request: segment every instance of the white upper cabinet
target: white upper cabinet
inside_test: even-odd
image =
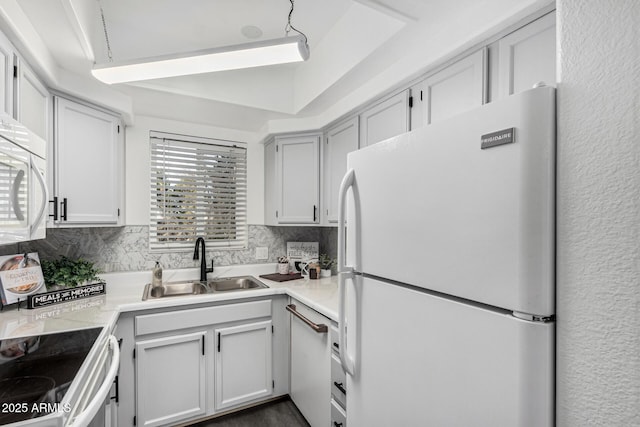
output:
[[[360,149],[381,141],[406,132],[409,130],[409,89],[386,99],[361,113],[360,116]]]
[[[411,128],[414,129],[426,124],[430,124],[447,118],[481,105],[486,102],[487,72],[486,49],[482,49],[477,52],[466,57],[427,78],[412,88],[413,107],[411,113]]]
[[[499,96],[503,97],[532,88],[537,83],[543,81],[549,86],[556,86],[556,42],[555,29],[556,15],[554,11],[546,15],[508,35],[498,41],[498,56]]]
[[[14,70],[14,59],[15,51],[12,45],[1,32],[0,34],[0,111],[13,117],[13,105],[14,101],[13,97],[14,87],[14,80],[13,76]]]
[[[264,152],[265,163],[264,170],[265,212],[265,225],[277,226],[277,220],[276,213],[277,209],[276,186],[276,144],[273,139],[265,143]]]
[[[319,146],[321,135],[315,133],[295,136],[277,137],[275,141],[276,147],[276,200],[278,200],[276,214],[278,224],[319,224]]]
[[[102,111],[59,97],[55,97],[55,126],[53,152],[54,201],[57,201],[57,207],[54,211],[54,220],[57,225],[89,226],[94,225],[120,225],[123,217],[122,208],[122,186],[124,141],[119,118]]]
[[[46,141],[50,140],[50,95],[47,89],[39,80],[33,72],[24,61],[18,60],[17,73],[17,94],[16,111],[17,120]]]
[[[358,138],[359,134],[358,121],[358,117],[355,117],[346,122],[333,127],[327,131],[325,142],[323,146],[323,191],[324,195],[323,204],[323,223],[328,224],[337,223],[338,219],[338,194],[340,185],[347,169],[347,154],[358,149]]]

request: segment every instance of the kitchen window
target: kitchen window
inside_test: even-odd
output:
[[[246,145],[242,143],[156,132],[152,131],[150,135],[151,174],[150,245],[150,250],[182,250],[191,249],[197,237],[202,236],[210,247],[237,249],[246,247],[247,241],[246,213],[247,209],[246,194],[247,160]]]

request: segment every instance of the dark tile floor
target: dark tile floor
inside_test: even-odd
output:
[[[268,403],[236,413],[231,414],[193,425],[190,427],[308,427],[310,426],[290,399],[284,399],[279,401]]]

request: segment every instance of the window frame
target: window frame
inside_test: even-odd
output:
[[[204,237],[208,247],[218,250],[240,250],[248,248],[247,199],[247,177],[248,173],[247,144],[242,142],[162,132],[151,130],[149,134],[149,195],[150,199],[149,212],[149,251],[154,252],[184,252],[192,250],[196,237]],[[176,205],[167,206],[168,187],[160,189],[163,183],[171,182],[171,189],[181,198]],[[160,234],[163,220],[174,224],[166,229],[167,237]],[[232,234],[233,238],[211,238],[215,233]],[[179,175],[181,166],[185,168],[183,177]],[[189,224],[189,216],[193,217],[193,223]],[[160,161],[160,155],[168,156]],[[174,212],[180,206],[181,213]],[[233,190],[231,197],[228,190]],[[173,209],[174,213],[166,213]],[[205,216],[213,211],[213,215]]]

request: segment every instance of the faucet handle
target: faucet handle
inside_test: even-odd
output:
[[[214,271],[214,261],[215,260],[211,259],[211,268],[207,268],[206,271],[208,273],[210,273]]]

